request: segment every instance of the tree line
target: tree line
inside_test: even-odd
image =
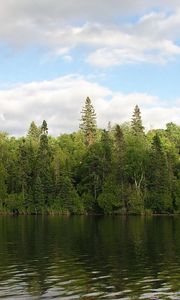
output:
[[[69,134],[63,134],[57,137],[53,137],[48,134],[48,126],[45,119],[40,127],[32,122],[26,136],[20,138],[10,137],[5,132],[0,132],[0,213],[45,214],[126,214],[180,213],[180,126],[173,123],[168,123],[165,129],[153,129],[146,133],[143,126],[139,106],[135,106],[131,121],[130,123],[117,124],[113,126],[109,123],[106,130],[97,127],[95,111],[90,98],[87,98],[81,113],[80,129],[76,132]]]

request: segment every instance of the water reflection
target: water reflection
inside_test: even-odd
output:
[[[7,299],[110,299],[180,299],[180,217],[174,217],[86,217],[29,217],[0,217],[0,299]]]

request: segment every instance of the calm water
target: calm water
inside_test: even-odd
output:
[[[0,299],[105,299],[180,299],[180,217],[151,217],[145,218],[137,217],[38,217],[28,216],[30,217],[0,217]]]

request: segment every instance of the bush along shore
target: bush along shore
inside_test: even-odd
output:
[[[81,113],[81,119],[78,131],[70,134],[63,134],[57,137],[53,137],[48,134],[48,126],[45,119],[39,127],[32,121],[25,137],[14,138],[3,132],[0,133],[0,214],[68,214],[176,214],[180,213],[180,126],[173,123],[168,123],[165,129],[155,129],[145,132],[142,122],[140,108],[136,105],[133,112],[132,119],[127,123],[113,125],[109,122],[106,129],[98,129],[96,122],[96,114],[91,100],[87,98]]]

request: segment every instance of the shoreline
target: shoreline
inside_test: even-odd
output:
[[[60,216],[70,217],[75,216],[96,217],[107,217],[111,216],[112,217],[117,216],[117,217],[121,216],[126,217],[133,217],[131,216],[138,217],[161,217],[166,216],[171,217],[176,216],[180,216],[180,213],[157,213],[147,214],[143,214],[127,213],[129,214],[121,213],[108,214],[94,213],[75,214],[67,213],[62,213],[58,212],[52,213],[20,213],[4,212],[0,212],[0,216],[11,216],[15,217],[22,216]]]

